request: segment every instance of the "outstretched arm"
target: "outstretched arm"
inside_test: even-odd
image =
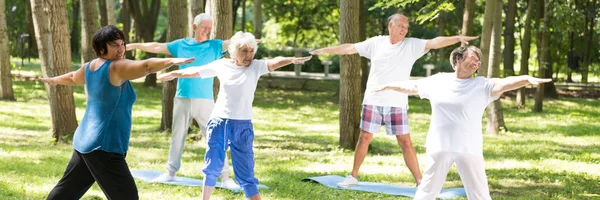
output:
[[[127,51],[135,49],[140,49],[140,50],[152,53],[159,53],[169,55],[171,55],[167,47],[166,43],[148,42],[150,43],[134,43],[128,44],[126,45],[126,49]]]
[[[115,67],[111,67],[111,71],[115,73],[117,77],[121,80],[131,80],[143,77],[147,75],[161,70],[169,67],[173,65],[178,65],[190,63],[196,59],[194,58],[152,58],[148,59],[139,61],[123,59],[114,62]]]
[[[346,43],[348,44],[343,44],[341,45],[323,48],[315,50],[310,52],[310,54],[315,55],[331,54],[342,55],[353,54],[358,53],[358,52],[352,43]]]
[[[418,89],[417,85],[415,81],[404,81],[396,85],[385,86],[376,90],[376,92],[382,91],[385,90],[392,90],[400,92],[407,94],[418,94]]]
[[[440,36],[427,41],[425,48],[426,51],[430,49],[437,49],[452,45],[458,42],[460,42],[464,44],[468,44],[468,42],[477,38],[479,37],[465,36],[456,36],[444,37]]]
[[[276,69],[280,68],[289,64],[302,64],[312,58],[312,56],[308,56],[306,57],[278,57],[271,59],[267,60],[267,64],[269,71],[273,71]]]
[[[162,74],[157,77],[158,80],[165,82],[165,81],[169,81],[176,78],[190,78],[199,77],[200,75],[198,71],[198,68],[200,67],[190,67],[180,70],[176,70],[166,73]]]
[[[530,84],[536,85],[544,83],[547,83],[552,81],[552,79],[543,79],[532,77],[528,75],[525,75],[521,76],[513,76],[496,80],[493,88],[490,94],[490,96],[500,96],[502,93],[520,88]]]
[[[71,85],[69,86],[77,85],[81,85],[85,84],[85,66],[87,66],[87,63],[84,63],[78,70],[74,71],[58,76],[50,78],[41,78],[37,79],[39,80],[50,85]]]

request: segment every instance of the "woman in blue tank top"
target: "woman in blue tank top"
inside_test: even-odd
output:
[[[80,69],[63,75],[51,78],[41,78],[40,80],[51,85],[85,85],[88,92],[87,105],[84,117],[77,128],[73,140],[74,151],[63,176],[49,194],[48,199],[80,199],[96,181],[108,199],[138,199],[138,194],[136,186],[125,159],[130,137],[132,107],[136,99],[136,94],[129,80],[133,80],[175,65],[190,63],[195,58],[166,58],[162,59],[154,58],[138,61],[123,59],[125,48],[124,33],[114,26],[110,25],[102,28],[94,35],[92,46],[98,57],[88,63],[84,63]]]

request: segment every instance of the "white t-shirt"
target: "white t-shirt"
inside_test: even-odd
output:
[[[485,109],[489,103],[499,98],[490,96],[495,80],[479,76],[474,78],[464,79],[456,78],[454,73],[439,73],[416,82],[420,98],[430,99],[432,111],[431,121],[426,141],[426,149],[428,154],[432,154],[438,152],[452,152],[469,153],[477,155],[483,155],[482,147],[483,143],[482,130],[482,117]]]
[[[376,89],[398,82],[405,81],[409,79],[412,67],[415,61],[426,53],[425,48],[427,40],[412,38],[406,38],[402,41],[392,45],[389,40],[389,36],[377,36],[356,44],[354,46],[360,55],[371,60],[371,67],[367,83],[363,104],[382,106],[389,106],[407,108],[408,102],[408,96],[403,93],[395,91],[387,91],[375,92]]]
[[[231,63],[231,59],[222,59],[213,62],[202,67],[195,67],[194,69],[199,73],[201,78],[218,77],[220,84],[220,88],[215,105],[211,114],[211,118],[215,117],[233,119],[252,120],[252,105],[255,91],[257,86],[257,82],[261,75],[269,73],[268,67],[265,60],[253,60],[248,67],[241,66],[237,66]]]

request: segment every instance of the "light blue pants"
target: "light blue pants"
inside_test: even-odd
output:
[[[209,121],[207,127],[208,145],[205,156],[204,181],[204,186],[215,186],[217,179],[220,174],[223,167],[227,148],[231,146],[231,153],[232,163],[237,183],[241,186],[244,191],[247,198],[255,195],[259,193],[258,188],[258,181],[254,175],[254,159],[253,146],[254,132],[251,120],[240,120],[230,119],[214,118]]]

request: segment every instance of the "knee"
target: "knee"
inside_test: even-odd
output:
[[[410,137],[400,137],[399,136],[398,143],[402,149],[406,148],[412,148],[412,142]]]
[[[359,143],[367,143],[367,144],[371,142],[373,137],[373,134],[365,132],[362,132],[359,137]]]

